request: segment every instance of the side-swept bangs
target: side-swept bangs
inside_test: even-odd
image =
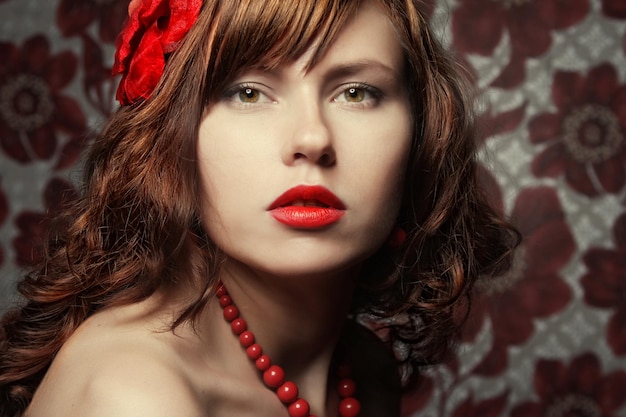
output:
[[[206,74],[204,102],[208,103],[217,98],[226,85],[244,71],[252,69],[269,70],[294,61],[304,54],[310,48],[314,48],[307,66],[312,67],[323,55],[345,23],[355,12],[361,2],[360,0],[301,0],[295,1],[273,0],[246,0],[242,1],[219,1],[208,47],[210,48]]]

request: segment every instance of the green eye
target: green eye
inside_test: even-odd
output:
[[[344,91],[344,97],[346,101],[356,103],[361,102],[364,100],[365,96],[365,90],[361,88],[353,87],[351,87]]]
[[[238,95],[241,102],[248,103],[255,103],[259,101],[260,96],[260,92],[257,90],[252,88],[246,87],[240,90]]]

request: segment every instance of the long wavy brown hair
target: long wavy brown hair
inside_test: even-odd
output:
[[[162,286],[185,282],[197,289],[197,296],[172,324],[173,328],[198,316],[214,292],[222,254],[203,231],[199,221],[200,206],[195,146],[202,117],[234,76],[250,68],[271,68],[294,61],[318,40],[310,65],[317,63],[345,23],[359,6],[360,0],[300,0],[292,3],[279,0],[205,0],[198,21],[168,60],[165,72],[151,99],[118,109],[95,141],[86,160],[84,183],[80,199],[65,210],[50,235],[42,263],[18,283],[24,302],[4,316],[0,336],[0,417],[21,417],[58,350],[84,320],[99,310],[144,300]],[[410,351],[398,362],[410,371],[439,361],[450,348],[460,323],[456,309],[479,276],[496,276],[507,268],[518,234],[488,203],[478,183],[471,95],[456,66],[432,34],[421,12],[419,0],[376,0],[391,20],[404,50],[407,79],[406,86],[411,102],[414,136],[399,224],[406,229],[409,238],[400,250],[383,248],[368,260],[354,304],[354,312],[376,317],[389,328],[389,343],[404,342]]]

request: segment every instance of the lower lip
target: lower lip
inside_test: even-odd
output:
[[[270,214],[279,222],[291,227],[305,229],[315,229],[325,227],[337,222],[345,213],[345,211],[330,207],[321,207],[288,206],[284,207],[279,207],[270,211]]]

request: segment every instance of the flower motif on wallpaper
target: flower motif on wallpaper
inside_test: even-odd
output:
[[[492,349],[474,371],[479,374],[492,375],[502,372],[507,366],[507,347],[513,345],[520,345],[528,341],[535,331],[534,319],[547,317],[560,311],[570,302],[572,295],[570,287],[565,283],[560,275],[560,271],[570,260],[575,251],[575,243],[567,223],[555,190],[549,187],[540,187],[523,189],[517,196],[511,216],[515,224],[523,236],[523,241],[516,253],[515,261],[512,269],[503,276],[478,283],[476,296],[464,330],[463,341],[474,342],[486,319],[490,319],[492,329],[493,343]]]
[[[617,413],[626,402],[624,391],[626,384],[626,373],[623,369],[603,374],[599,359],[594,354],[586,353],[573,358],[569,366],[560,361],[543,359],[537,361],[533,382],[538,401],[529,401],[516,405],[511,412],[511,417],[579,416],[584,417],[617,417]]]
[[[525,78],[525,59],[529,57],[538,57],[548,50],[552,42],[552,31],[565,29],[581,21],[589,12],[589,0],[459,0],[459,4],[452,14],[452,31],[454,48],[463,54],[474,54],[490,56],[507,31],[510,39],[511,51],[510,62],[492,85],[497,87],[510,88],[519,85]]]
[[[616,220],[613,230],[616,245],[615,249],[595,248],[589,249],[583,256],[584,263],[587,268],[586,274],[581,277],[581,284],[584,290],[584,299],[590,305],[601,308],[614,309],[607,325],[607,342],[615,355],[626,355],[626,212]]]
[[[69,37],[78,35],[84,33],[89,26],[97,21],[99,29],[98,33],[101,40],[107,43],[113,43],[121,29],[123,23],[127,16],[128,0],[61,0],[56,11],[56,22],[63,36]]]
[[[0,226],[2,226],[8,216],[9,212],[9,207],[7,199],[4,190],[1,186],[1,180],[0,182]],[[0,244],[0,266],[4,265],[4,249]]]
[[[51,219],[60,211],[64,204],[77,198],[78,194],[71,184],[66,180],[58,178],[53,178],[47,185],[44,191],[44,196],[45,212],[40,212],[29,210],[25,210],[17,215],[15,221],[17,228],[19,232],[12,242],[16,255],[16,264],[22,267],[29,267],[41,260],[43,252],[43,244],[46,233],[49,229]]]
[[[622,0],[602,0],[602,12],[607,16],[612,18],[621,19],[626,19],[626,3]]]
[[[577,191],[591,197],[596,196],[604,192],[617,193],[622,189],[626,181],[626,145],[624,139],[626,128],[626,85],[619,85],[616,69],[611,64],[602,64],[590,70],[586,77],[577,72],[559,71],[555,73],[552,88],[552,99],[557,109],[557,112],[548,112],[537,115],[529,123],[529,135],[531,143],[546,146],[532,162],[532,172],[539,177],[556,177],[564,174],[567,184]]]
[[[429,402],[432,398],[435,387],[435,383],[432,378],[426,375],[421,375],[420,378],[415,386],[405,392],[402,399],[402,404],[401,417],[410,417],[415,415],[418,411],[423,409]]]
[[[10,158],[25,164],[40,159],[46,160],[52,158],[58,151],[59,140],[58,133],[66,133],[70,138],[67,151],[74,151],[76,141],[80,142],[86,130],[86,119],[82,110],[76,100],[64,94],[62,90],[70,84],[75,76],[77,65],[77,57],[69,51],[51,55],[49,42],[43,35],[36,35],[25,40],[20,49],[10,43],[0,42],[0,113],[0,145]],[[58,163],[71,164],[63,149]],[[69,159],[79,158],[74,154]]]
[[[476,401],[471,394],[464,401],[460,403],[451,415],[451,417],[498,417],[502,416],[507,403],[508,391],[505,392],[495,397]]]

